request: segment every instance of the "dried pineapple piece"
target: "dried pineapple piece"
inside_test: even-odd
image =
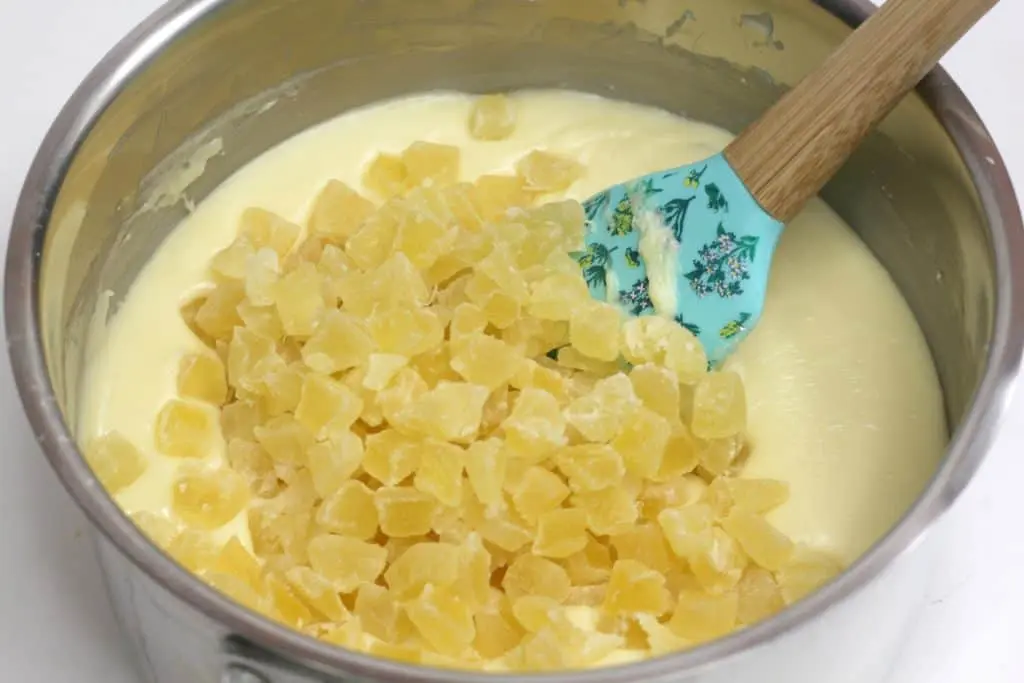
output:
[[[438,187],[451,185],[458,181],[460,160],[460,149],[453,146],[421,141],[413,142],[403,153],[401,157],[406,169],[405,184],[409,187]]]
[[[616,449],[604,444],[585,444],[564,448],[558,454],[556,460],[558,467],[568,479],[570,487],[577,492],[598,491],[619,485],[626,471],[622,457]]]
[[[249,500],[250,494],[247,483],[242,476],[228,468],[185,470],[179,473],[172,486],[171,504],[174,511],[178,516],[191,526],[209,530],[219,528],[235,517],[242,511]]]
[[[701,462],[698,444],[683,424],[676,424],[666,447],[658,473],[651,478],[656,481],[665,482],[693,472]]]
[[[667,420],[672,424],[679,422],[680,416],[680,391],[677,377],[671,370],[657,365],[649,363],[635,366],[630,372],[629,377],[637,396],[646,407]]]
[[[527,359],[519,364],[517,372],[513,375],[509,382],[511,386],[519,390],[534,389],[542,390],[554,397],[559,405],[564,406],[569,402],[570,394],[569,382],[566,377],[551,368],[543,366],[531,359]]]
[[[353,263],[364,270],[371,270],[382,265],[392,252],[398,229],[400,213],[396,207],[398,201],[392,200],[376,213],[368,217],[354,235],[347,240],[344,253]]]
[[[537,150],[528,154],[516,164],[516,172],[524,179],[527,191],[541,193],[560,192],[566,190],[584,175],[584,167],[576,161],[563,156],[548,152]]]
[[[636,560],[618,560],[612,568],[604,609],[611,614],[649,614],[657,617],[667,612],[670,607],[670,597],[665,585],[665,576]]]
[[[247,237],[239,236],[231,244],[216,253],[210,263],[210,270],[216,280],[243,280],[245,276],[245,266],[249,257],[256,253],[256,249]]]
[[[467,521],[487,542],[506,552],[513,553],[519,550],[532,541],[533,534],[527,527],[526,522],[517,513],[513,514],[508,504],[503,500],[500,506],[494,505],[485,508],[471,497],[463,503]]]
[[[199,405],[177,399],[172,399],[165,403],[157,416],[154,432],[156,448],[166,455],[183,458],[203,458],[213,452],[220,440],[217,421],[209,406]]]
[[[213,566],[216,561],[219,550],[206,533],[191,529],[186,529],[172,539],[167,548],[167,553],[183,567],[195,573],[207,571]]]
[[[274,289],[279,279],[279,258],[277,253],[271,249],[265,248],[260,250],[246,260],[244,269],[246,302],[253,306],[274,306]]]
[[[537,519],[537,533],[533,545],[533,552],[538,555],[551,558],[563,559],[583,550],[589,539],[587,532],[587,514],[581,509],[557,509],[541,514]]]
[[[448,589],[428,584],[417,598],[405,604],[406,613],[419,632],[424,641],[440,653],[457,657],[472,644],[476,634],[472,610],[460,597]]]
[[[254,440],[254,428],[264,422],[266,416],[261,404],[251,400],[237,400],[221,408],[221,432],[227,440],[237,439]]]
[[[569,576],[565,569],[551,560],[528,554],[523,554],[510,565],[505,573],[501,584],[508,598],[514,601],[526,596],[538,596],[547,597],[559,603],[564,602],[568,596],[571,586]]]
[[[476,629],[476,636],[473,643],[474,650],[484,657],[490,660],[498,659],[519,645],[523,638],[525,631],[511,614],[511,610],[506,612],[498,608],[491,608],[484,611],[477,612],[474,618]]]
[[[624,532],[610,536],[610,543],[619,560],[635,560],[659,573],[666,574],[672,569],[673,563],[666,540],[661,530],[656,524],[642,523]]]
[[[329,580],[308,567],[298,566],[290,569],[286,572],[286,580],[295,593],[308,607],[329,620],[335,622],[344,622],[351,615],[343,604],[337,591]]]
[[[795,547],[786,564],[777,572],[776,577],[786,603],[793,604],[820,588],[837,576],[842,570],[842,565],[829,554],[801,545]]]
[[[621,430],[624,423],[640,405],[627,376],[621,373],[597,382],[592,392],[573,401],[565,410],[566,419],[588,440],[597,443],[606,443],[612,440]]]
[[[471,107],[468,124],[470,135],[477,140],[491,141],[504,140],[511,136],[515,128],[517,119],[514,105],[511,99],[501,94],[493,94],[479,97]]]
[[[748,563],[748,559],[741,547],[727,532],[718,527],[713,527],[709,533],[704,533],[707,540],[705,548],[688,558],[690,568],[704,590],[710,593],[717,594],[733,589],[740,579]]]
[[[393,430],[386,430],[367,437],[362,467],[372,477],[386,486],[395,486],[414,474],[420,465],[420,453],[419,442]]]
[[[739,624],[750,625],[770,617],[782,610],[785,605],[780,589],[773,576],[765,570],[751,566],[744,574],[737,586],[738,600],[738,607],[737,620]]]
[[[283,555],[288,557],[287,568],[297,563],[307,561],[306,546],[310,531],[313,516],[311,510],[289,510],[284,500],[280,497],[270,502],[257,506],[250,506],[248,517],[250,531],[252,535],[253,547],[258,556],[265,557]]]
[[[147,462],[137,448],[118,432],[112,431],[95,438],[89,443],[84,452],[84,457],[94,474],[107,491],[112,495],[131,485],[146,471]]]
[[[573,496],[571,505],[585,512],[588,526],[596,535],[610,535],[622,533],[634,526],[638,518],[637,502],[630,492],[621,487],[613,486],[599,491],[584,491]]]
[[[315,444],[307,450],[307,465],[317,493],[321,498],[327,498],[340,488],[346,481],[352,477],[363,463],[364,455],[364,447],[362,439],[351,431],[335,436],[328,441]]]
[[[577,274],[555,272],[531,284],[529,301],[527,305],[527,314],[540,319],[556,321],[568,321],[572,319],[574,312],[590,304],[590,295],[585,283]],[[586,327],[589,332],[590,320],[581,319],[577,320],[577,334],[581,333]],[[598,332],[603,333],[602,342],[609,338],[614,339],[613,328],[604,328]],[[601,308],[599,315],[611,320],[611,316],[606,309]],[[593,324],[599,325],[601,320],[594,320]],[[618,324],[619,318],[617,314],[614,324]],[[618,357],[617,350],[613,359]]]
[[[362,179],[363,184],[372,192],[384,199],[389,199],[403,193],[408,185],[408,170],[403,159],[395,155],[381,153],[373,160],[364,172]]]
[[[663,510],[671,508],[680,508],[699,502],[708,487],[707,483],[699,476],[695,474],[686,474],[669,478],[662,482],[649,482],[645,484],[639,497],[642,515],[647,519],[656,520]]]
[[[310,432],[290,414],[286,413],[270,420],[254,430],[256,440],[270,455],[276,462],[287,465],[295,465],[307,463],[307,452],[313,446],[314,438]]]
[[[374,353],[369,356],[366,365],[366,371],[361,383],[364,388],[371,391],[378,392],[386,388],[400,370],[408,365],[409,358],[401,355],[382,353]]]
[[[388,387],[377,394],[376,401],[382,415],[392,426],[397,423],[399,414],[404,410],[414,401],[428,392],[430,388],[424,380],[415,369],[407,367],[397,373]]]
[[[302,629],[310,624],[315,620],[310,610],[285,580],[276,574],[268,573],[264,580],[265,587],[264,591],[267,598],[273,606],[276,613],[276,618],[284,624],[296,629]]]
[[[384,578],[396,599],[403,600],[419,594],[428,584],[440,587],[454,586],[460,577],[460,548],[451,544],[432,542],[420,542],[412,545],[393,561],[385,573]]]
[[[363,400],[342,383],[317,374],[309,374],[303,380],[300,399],[294,413],[295,419],[320,441],[346,433],[359,417],[363,409]]]
[[[435,349],[443,342],[444,330],[442,323],[434,311],[422,308],[407,308],[403,307],[377,311],[369,318],[369,330],[378,349],[382,352],[407,357],[415,356]]]
[[[234,328],[242,323],[237,310],[245,295],[244,287],[241,282],[228,281],[219,283],[212,291],[208,293],[199,305],[194,314],[193,325],[199,336],[210,346],[210,340],[226,340],[230,337]]]
[[[302,263],[295,269],[281,277],[272,288],[273,301],[285,333],[294,337],[307,338],[313,334],[322,315],[326,310],[326,303],[323,291],[323,283],[315,266],[309,263]]]
[[[766,513],[784,504],[789,498],[790,488],[787,482],[769,479],[724,479],[725,485],[736,506],[757,513]]]
[[[641,407],[626,418],[621,430],[612,443],[615,450],[622,455],[626,472],[635,477],[650,478],[655,477],[662,467],[672,430],[670,423],[661,416],[645,407]]]
[[[396,413],[391,420],[395,427],[406,433],[448,441],[468,441],[478,433],[483,414],[483,407],[490,393],[485,387],[461,382],[440,382],[436,387],[413,400],[410,404]]]
[[[327,531],[359,540],[369,540],[375,536],[378,526],[378,515],[374,497],[374,492],[361,482],[354,480],[343,482],[330,496],[325,498],[317,513],[316,522]]]
[[[695,643],[704,642],[726,635],[735,628],[737,618],[739,601],[738,594],[734,591],[713,595],[695,591],[683,591],[680,595],[673,615],[669,623],[671,630],[682,638]]]
[[[603,543],[591,537],[582,551],[567,557],[564,564],[573,586],[598,586],[603,589],[609,578],[613,563],[610,549]]]
[[[506,329],[515,323],[521,315],[522,302],[501,288],[499,284],[485,274],[478,272],[469,278],[466,284],[465,293],[468,299],[482,309],[487,317],[489,323],[500,329]]]
[[[393,245],[396,254],[401,253],[420,270],[429,270],[445,254],[450,252],[458,237],[459,233],[453,216],[436,191],[415,189],[401,202],[402,209]]]
[[[525,187],[525,181],[521,176],[485,175],[478,178],[474,184],[476,191],[477,204],[483,217],[486,221],[492,221],[506,214],[509,209],[529,206],[532,200]]]
[[[770,571],[778,571],[786,565],[794,550],[793,542],[770,524],[761,516],[739,508],[734,508],[725,519],[721,521],[722,527],[738,542],[749,557],[758,565]]]
[[[322,318],[314,334],[302,347],[302,357],[306,365],[316,372],[324,374],[332,374],[362,365],[375,349],[374,342],[362,320],[338,310],[331,310]]]
[[[570,318],[570,341],[573,347],[581,353],[596,360],[610,362],[619,359],[619,345],[617,335],[622,315],[618,308],[610,304],[594,301],[574,305]]]
[[[307,225],[309,234],[343,242],[356,233],[363,223],[375,210],[373,203],[366,199],[346,184],[336,180],[329,180],[318,196],[314,203]]]
[[[526,471],[512,496],[515,508],[523,518],[532,524],[536,524],[541,516],[560,507],[570,494],[570,490],[556,474],[540,466],[533,466]]]
[[[383,547],[354,538],[327,534],[313,537],[309,543],[308,552],[311,568],[330,582],[335,589],[342,593],[350,593],[356,591],[362,585],[375,582],[385,569],[387,552]]]
[[[162,514],[158,514],[142,510],[130,514],[129,516],[132,521],[153,544],[163,549],[167,549],[178,535],[182,533],[183,528],[179,523]]]
[[[475,332],[461,340],[451,359],[451,366],[465,381],[494,390],[507,383],[517,370],[522,357],[514,348],[495,338]]]
[[[387,589],[375,584],[368,583],[360,586],[355,602],[354,613],[366,633],[385,642],[397,642],[402,635],[407,637],[412,634],[402,633],[403,628],[401,607]]]
[[[694,394],[693,416],[691,422],[691,429],[696,436],[705,439],[720,439],[734,436],[742,431],[746,425],[746,399],[742,381],[737,373],[724,371],[707,374],[697,385]]]
[[[419,461],[414,480],[414,488],[433,496],[444,505],[451,507],[457,507],[462,499],[462,484],[463,464],[465,455],[462,449],[449,443],[430,439],[418,443]]]
[[[485,441],[478,441],[470,445],[465,455],[465,468],[469,483],[477,499],[486,506],[498,505],[502,501],[503,491],[507,467],[507,455],[503,443],[498,439],[492,438]]]
[[[535,633],[552,626],[562,617],[562,604],[546,596],[532,596],[526,595],[515,600],[512,607],[513,614],[521,626],[528,632]]]
[[[184,356],[179,364],[179,369],[177,381],[178,394],[185,398],[192,398],[221,406],[227,398],[228,389],[224,365],[217,355],[206,353],[197,353]]]
[[[568,442],[565,435],[566,421],[556,398],[544,390],[535,388],[526,388],[521,391],[509,416],[502,424],[508,444],[515,450],[539,458],[553,452]]]
[[[221,549],[214,563],[212,570],[217,573],[234,577],[241,580],[253,590],[259,590],[261,586],[261,580],[262,569],[256,558],[242,545],[237,536],[232,536]]]
[[[379,488],[375,493],[375,503],[377,507],[381,531],[391,537],[410,537],[424,535],[431,530],[437,509],[437,500],[432,496],[408,487],[386,487]]]
[[[256,251],[265,248],[273,249],[282,259],[292,250],[301,232],[301,227],[267,210],[258,208],[249,208],[244,211],[241,217],[239,232],[240,236],[246,238],[252,244]]]
[[[682,507],[665,509],[657,517],[657,521],[674,553],[682,559],[689,559],[709,550],[712,542],[711,531],[715,518],[714,512],[709,505],[698,503]]]
[[[658,619],[648,614],[640,614],[635,617],[636,621],[647,637],[648,647],[650,653],[657,656],[676,652],[687,648],[691,644],[687,640],[679,637],[669,628],[658,621]]]

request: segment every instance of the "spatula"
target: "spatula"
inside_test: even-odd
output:
[[[862,139],[937,62],[998,0],[889,0],[823,63],[721,152],[700,162],[647,175],[605,190],[584,202],[587,218],[586,251],[576,254],[593,297],[618,303],[632,316],[656,314],[673,318],[699,337],[712,363],[722,362],[757,323],[763,310],[772,257],[783,228],[841,167]]]

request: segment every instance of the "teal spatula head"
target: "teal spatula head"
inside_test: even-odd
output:
[[[722,154],[694,164],[645,176],[604,191],[584,202],[587,219],[585,237],[586,251],[576,255],[593,298],[618,303],[630,316],[657,315],[675,320],[699,338],[712,364],[720,364],[757,323],[763,309],[772,256],[783,226],[758,204]]]

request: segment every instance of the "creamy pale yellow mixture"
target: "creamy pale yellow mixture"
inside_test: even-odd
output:
[[[882,267],[848,227],[817,199],[787,228],[777,254],[764,319],[728,365],[743,376],[749,403],[748,438],[753,448],[743,476],[780,479],[791,483],[791,497],[768,518],[792,539],[831,551],[846,563],[852,561],[890,528],[923,488],[942,453],[946,437],[939,384],[924,339],[908,307]],[[545,149],[578,159],[587,170],[568,195],[581,200],[605,187],[652,171],[698,160],[719,150],[730,140],[726,132],[652,109],[568,92],[534,92],[515,96],[519,123],[510,139],[486,143],[470,138],[466,124],[472,101],[467,96],[440,94],[405,99],[351,113],[295,137],[249,164],[197,207],[154,256],[107,327],[94,338],[79,427],[82,441],[115,429],[139,447],[150,462],[141,478],[116,496],[127,512],[169,510],[172,478],[181,460],[159,455],[154,444],[154,419],[166,401],[176,395],[176,377],[181,356],[204,348],[182,320],[179,305],[207,279],[209,260],[235,238],[239,216],[247,207],[260,206],[302,225],[318,190],[332,177],[358,189],[365,166],[380,151],[399,153],[417,139],[459,146],[464,179],[511,171],[513,164],[531,149]],[[224,540],[235,534],[249,543],[245,513],[216,533]]]

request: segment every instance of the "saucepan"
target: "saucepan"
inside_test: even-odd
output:
[[[938,69],[895,111],[826,189],[823,197],[855,230],[890,272],[924,330],[941,379],[951,432],[948,450],[926,490],[893,530],[828,587],[766,622],[688,652],[619,668],[530,677],[460,674],[382,661],[309,639],[235,605],[180,568],[138,532],[94,479],[74,444],[79,390],[92,328],[115,309],[147,258],[188,210],[240,166],[298,131],[357,106],[414,92],[437,90],[482,92],[559,86],[654,105],[738,132],[835,47],[873,8],[866,0],[184,0],[166,5],[117,45],[84,81],[55,121],[31,168],[15,214],[6,271],[5,309],[9,348],[20,394],[43,453],[91,521],[113,604],[145,680],[155,683],[474,682],[491,680],[581,683],[865,683],[882,680],[906,630],[921,607],[931,569],[946,551],[939,521],[962,492],[988,451],[1005,412],[1024,343],[1024,228],[1011,184],[995,145],[963,93]]]

